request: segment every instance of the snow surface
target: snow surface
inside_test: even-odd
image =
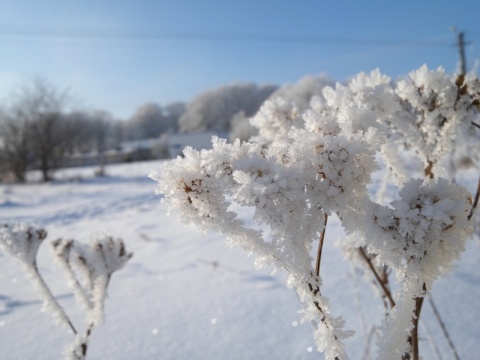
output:
[[[224,248],[222,236],[214,233],[203,234],[193,227],[181,225],[173,214],[169,217],[155,192],[156,183],[147,177],[150,172],[160,170],[161,162],[147,162],[107,166],[107,178],[94,178],[95,168],[66,169],[56,173],[56,182],[37,183],[38,174],[29,174],[31,183],[24,185],[0,185],[0,222],[21,221],[45,227],[49,234],[39,253],[39,268],[56,297],[78,327],[84,326],[81,308],[75,301],[64,275],[53,261],[48,243],[60,237],[73,238],[84,241],[97,232],[103,231],[124,238],[128,250],[135,253],[124,268],[113,275],[106,304],[106,323],[101,327],[93,330],[87,359],[318,359],[323,357],[315,351],[311,324],[300,324],[299,302],[294,293],[284,285],[285,273],[271,275],[269,269],[255,270],[252,261],[241,250]],[[61,359],[63,350],[75,339],[66,329],[55,326],[44,310],[40,301],[18,263],[6,254],[0,254],[0,359]],[[334,242],[344,235],[338,221],[332,219],[329,223],[322,261],[323,292],[330,300],[333,315],[342,315],[347,321],[346,329],[356,330],[354,338],[345,342],[351,359],[375,358],[375,341],[367,347],[370,329],[379,324],[383,315],[383,304],[361,274],[347,263]],[[433,298],[461,358],[475,360],[480,352],[480,329],[478,300],[480,296],[480,249],[478,239],[467,243],[467,250],[451,274],[434,285]],[[421,353],[424,359],[453,359],[453,354],[435,318],[430,304],[427,300],[421,315]],[[472,191],[476,183],[475,173],[463,179]],[[243,208],[238,210],[247,221],[252,211]]]

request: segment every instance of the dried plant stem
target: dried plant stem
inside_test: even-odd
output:
[[[434,162],[430,160],[429,159],[426,168],[425,166],[424,172],[425,178],[433,179],[434,177],[433,171],[432,171],[434,164]]]
[[[314,301],[314,304],[317,309],[321,315],[321,317],[320,321],[324,323],[326,327],[332,327],[328,323],[326,319],[326,315],[324,311],[320,305],[318,301]],[[320,289],[318,285],[314,287],[311,283],[308,283],[308,285],[309,289],[314,296],[320,295]],[[333,335],[335,340],[337,341],[338,337],[334,334]],[[339,360],[338,357],[334,357],[335,360]]]
[[[371,258],[367,255],[363,247],[359,247],[359,252],[364,260],[366,261],[370,269],[374,275],[378,283],[382,289],[385,295],[388,299],[389,300],[390,308],[394,308],[396,304],[392,296],[390,291],[387,287],[385,283],[381,278],[372,262]]]
[[[372,327],[369,333],[367,340],[366,349],[365,347],[364,353],[362,359],[365,360],[369,358],[370,358],[370,351],[371,345],[374,335],[376,335],[376,331],[377,331],[375,327]]]
[[[88,344],[89,338],[92,332],[94,325],[93,321],[89,326],[87,330],[86,329],[85,338],[84,336],[85,340],[83,344],[82,342],[82,354],[84,357],[85,359],[87,352],[88,348]]]
[[[460,358],[457,351],[455,346],[448,332],[447,327],[446,327],[434,302],[432,296],[429,296],[429,303],[432,308],[434,314],[450,347],[451,348],[453,353],[456,360],[460,360]]]
[[[472,207],[470,212],[468,216],[468,220],[470,221],[477,206],[479,201],[480,193],[480,176],[479,179],[477,187],[476,193]]]
[[[38,271],[38,267],[35,260],[31,268],[31,273],[33,280],[37,285],[42,297],[43,297],[45,302],[53,308],[57,313],[62,321],[67,325],[68,325],[74,334],[77,334],[77,331],[68,316],[53,295],[50,289],[45,282],[43,278]]]
[[[64,268],[70,281],[72,286],[75,293],[80,299],[85,309],[92,309],[93,305],[87,295],[84,289],[81,285],[76,276],[70,263],[65,261],[62,261],[63,268]]]
[[[420,315],[422,307],[424,300],[424,296],[420,297],[415,297],[415,304],[414,315],[412,319],[413,325],[414,325],[411,331],[410,336],[411,343],[412,347],[412,360],[420,360],[419,353],[419,347],[418,328]],[[424,282],[423,287],[424,292],[426,292],[426,285]]]
[[[315,274],[318,282],[320,274],[320,269],[321,259],[326,230],[328,218],[328,214],[324,213],[324,227],[320,235],[319,243],[317,253],[316,263],[315,270]],[[313,301],[315,306],[321,315],[320,321],[324,323],[326,327],[330,327],[326,320],[326,315],[324,311],[320,305],[318,301]],[[310,292],[315,296],[320,295],[320,289],[318,285],[314,286],[309,281],[308,285]],[[337,336],[334,334],[334,340],[338,340]],[[338,357],[334,357],[335,360],[339,360]]]
[[[325,236],[328,218],[328,216],[325,212],[324,217],[324,227],[321,233],[318,247],[316,263],[315,273],[317,277],[320,275],[320,266],[322,253],[324,240]]]

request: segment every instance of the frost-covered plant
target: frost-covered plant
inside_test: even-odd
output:
[[[400,192],[400,199],[392,203],[390,208],[373,203],[365,209],[365,215],[358,217],[362,224],[347,224],[354,229],[350,236],[358,241],[355,245],[366,247],[370,253],[378,254],[375,260],[377,264],[385,264],[394,270],[400,288],[395,297],[396,305],[384,322],[382,329],[382,337],[379,343],[379,359],[387,358],[389,354],[395,354],[399,357],[408,351],[405,337],[417,324],[422,301],[427,291],[431,289],[434,281],[451,269],[453,261],[458,258],[464,249],[466,241],[471,234],[472,227],[468,220],[472,206],[470,194],[464,188],[440,178],[437,182],[425,182],[417,179],[407,183]],[[411,314],[415,314],[413,323]]]
[[[390,140],[402,132],[393,132],[391,123],[407,121],[419,116],[414,105],[407,105],[408,95],[401,97],[398,90],[418,86],[405,84],[395,87],[388,77],[375,70],[370,74],[360,74],[348,84],[324,89],[322,97],[312,101],[311,109],[299,115],[294,104],[277,100],[265,103],[251,123],[260,128],[258,141],[229,144],[217,138],[212,139],[213,149],[199,152],[187,147],[184,151],[184,157],[165,164],[161,171],[149,175],[159,183],[157,193],[164,194],[163,203],[184,222],[195,224],[203,230],[212,230],[224,233],[230,246],[239,246],[255,256],[256,266],[271,264],[288,272],[287,285],[295,290],[304,306],[302,310],[303,320],[315,324],[314,338],[318,349],[330,359],[346,359],[347,355],[342,341],[354,333],[344,329],[344,320],[330,313],[328,300],[321,292],[320,259],[327,218],[336,214],[348,234],[348,245],[359,249],[373,270],[386,265],[394,270],[399,286],[396,305],[389,294],[392,310],[382,325],[379,340],[379,359],[399,358],[406,354],[418,360],[418,319],[423,299],[435,280],[446,272],[463,250],[465,242],[472,230],[471,217],[471,197],[467,190],[444,179],[423,179],[398,182],[399,198],[388,207],[373,201],[368,190],[374,172],[380,168],[376,160],[381,154],[388,164],[393,164]],[[436,102],[439,112],[453,123],[458,123],[468,110],[457,83],[446,81],[442,74],[426,76],[424,88],[434,87],[439,94],[461,94],[456,102]],[[255,208],[253,218],[258,225],[268,226],[268,234],[261,227],[247,227],[231,209],[233,204]],[[431,145],[437,149],[434,165],[439,167],[442,141]],[[311,253],[318,238],[319,243],[315,258]]]
[[[299,109],[293,102],[286,101],[282,98],[278,97],[273,100],[265,102],[254,117],[250,119],[250,123],[259,130],[258,136],[253,137],[252,141],[263,145],[268,145],[272,143],[288,142],[288,132],[292,126],[303,127],[303,123]]]
[[[88,342],[95,325],[100,326],[104,320],[104,304],[107,294],[108,284],[113,273],[122,268],[132,255],[126,251],[123,240],[103,234],[94,237],[89,244],[84,244],[74,240],[59,239],[53,242],[52,253],[65,272],[76,297],[86,311],[87,329],[82,333],[74,326],[69,317],[57,301],[38,270],[36,259],[38,250],[47,233],[44,229],[23,223],[7,223],[0,226],[0,249],[16,258],[29,276],[43,300],[45,309],[53,318],[56,324],[67,326],[75,335],[75,341],[66,349],[65,356],[69,359],[85,359],[88,347]]]
[[[370,175],[376,168],[373,152],[366,141],[377,133],[369,128],[364,132],[354,132],[346,123],[343,130],[337,122],[311,111],[305,115],[306,129],[292,129],[291,138],[297,140],[287,144],[273,145],[266,149],[255,143],[227,144],[224,140],[213,139],[213,150],[198,152],[188,148],[184,151],[185,157],[170,164],[160,173],[151,175],[160,183],[158,191],[167,195],[164,201],[170,209],[176,210],[183,221],[195,223],[204,230],[211,229],[224,233],[230,245],[240,246],[256,256],[256,264],[260,266],[271,263],[289,272],[288,285],[295,289],[305,306],[303,310],[303,320],[316,322],[315,338],[318,348],[332,358],[346,358],[346,354],[341,340],[353,334],[343,329],[343,320],[330,314],[327,299],[320,294],[321,278],[310,254],[314,242],[324,230],[325,216],[342,211],[346,208],[358,206],[357,196],[367,197],[366,185],[370,182]],[[254,220],[270,227],[272,238],[265,238],[260,230],[248,228],[228,209],[232,202],[255,208]]]
[[[480,95],[476,87],[477,81],[469,77],[466,81],[464,74],[456,77],[446,74],[442,68],[435,70],[429,70],[425,64],[419,69],[410,73],[408,78],[397,81],[395,88],[395,92],[400,98],[401,109],[386,121],[392,133],[399,136],[402,141],[419,155],[424,165],[424,173],[426,177],[442,176],[449,177],[450,156],[458,133],[466,133],[474,121],[479,119],[478,110]],[[461,141],[467,139],[462,136]]]
[[[36,259],[38,251],[43,241],[47,235],[45,229],[24,223],[5,223],[0,226],[0,250],[16,258],[31,281],[36,290],[43,299],[44,307],[48,313],[50,313],[54,321],[58,325],[69,327],[73,332],[74,328],[69,318],[55,299],[39,272]]]

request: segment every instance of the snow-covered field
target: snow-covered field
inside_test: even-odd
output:
[[[285,286],[283,273],[271,274],[271,269],[254,270],[253,261],[240,250],[224,248],[221,234],[202,234],[195,228],[180,224],[174,215],[168,216],[155,191],[156,183],[147,177],[150,172],[161,170],[161,162],[146,162],[111,166],[107,168],[107,178],[94,178],[94,168],[66,169],[56,173],[56,181],[44,184],[33,181],[26,185],[0,185],[0,222],[17,221],[32,223],[46,228],[49,234],[39,253],[40,271],[75,324],[80,328],[83,320],[81,312],[61,272],[53,262],[47,243],[60,237],[73,238],[85,241],[94,233],[104,231],[123,238],[134,256],[125,267],[113,276],[106,305],[106,324],[93,330],[88,359],[287,359],[317,359],[323,357],[316,352],[311,333],[311,324],[300,324],[298,311],[300,304],[294,292]],[[0,253],[0,359],[61,359],[63,350],[74,338],[66,329],[55,326],[42,308],[42,303],[14,259]],[[335,243],[343,234],[338,222],[332,220],[329,224],[322,262],[323,292],[330,300],[333,314],[346,318],[348,328],[356,331],[355,338],[346,342],[351,359],[374,359],[375,340],[367,341],[372,327],[379,324],[383,314],[382,302],[362,276],[345,261]],[[433,298],[461,359],[478,359],[480,352],[480,249],[478,240],[471,240],[461,260],[449,277],[438,281],[433,288]],[[424,359],[454,359],[453,354],[434,315],[430,301],[426,301],[422,311],[421,338],[421,353]],[[475,175],[465,181],[473,189]],[[249,209],[240,209],[242,216],[248,219]]]

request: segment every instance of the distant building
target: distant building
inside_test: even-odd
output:
[[[213,136],[228,139],[228,135],[226,132],[210,131],[205,132],[199,132],[185,133],[169,134],[168,141],[168,150],[170,158],[175,158],[179,155],[182,156],[183,149],[188,146],[189,146],[197,150],[206,149],[211,149],[212,145],[211,140]]]

